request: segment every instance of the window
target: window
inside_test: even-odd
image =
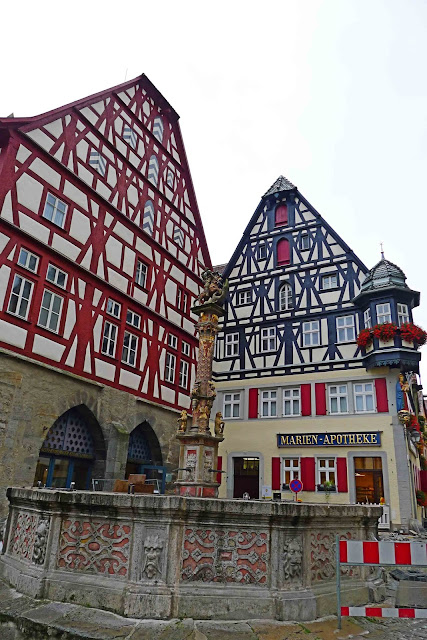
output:
[[[284,416],[298,416],[301,414],[300,405],[300,388],[294,388],[290,389],[283,389],[283,412]]]
[[[19,275],[15,275],[8,307],[8,312],[9,312],[23,319],[27,319],[33,287],[33,283]]]
[[[261,417],[277,417],[277,390],[262,390],[261,393]]]
[[[140,328],[141,318],[141,316],[131,310],[127,310],[126,321],[127,324],[129,324],[138,329]]]
[[[183,355],[188,356],[190,355],[190,344],[184,341],[182,341],[182,348],[181,346],[182,353]]]
[[[266,259],[267,254],[266,245],[265,243],[261,243],[258,247],[258,258],[259,260],[263,260]]]
[[[239,333],[233,333],[229,334],[226,334],[225,341],[225,356],[227,357],[237,355],[239,354]]]
[[[188,294],[183,289],[179,287],[177,291],[177,308],[184,313],[187,313],[188,301]]]
[[[386,323],[390,323],[391,321],[391,315],[390,306],[389,302],[384,304],[376,304],[377,322],[379,324]]]
[[[115,356],[118,329],[117,326],[108,321],[105,321],[104,328],[102,347],[101,351],[106,355],[113,357]]]
[[[104,178],[106,171],[106,160],[96,149],[92,149],[90,153],[89,164]]]
[[[43,217],[48,220],[52,222],[58,226],[62,228],[64,227],[65,218],[67,210],[67,206],[65,202],[54,196],[50,193],[48,193],[43,213]]]
[[[324,290],[333,289],[338,287],[338,278],[336,274],[329,274],[331,275],[326,275],[321,277],[321,289]]]
[[[35,273],[37,272],[39,260],[38,256],[27,250],[28,249],[21,248],[18,259],[18,264],[23,267]]]
[[[281,238],[277,243],[277,265],[285,265],[290,264],[290,246],[289,241],[285,238]]]
[[[355,410],[357,412],[372,412],[375,410],[374,405],[374,386],[372,382],[368,383],[360,383],[354,384]]]
[[[144,231],[150,235],[154,234],[153,233],[155,213],[154,206],[152,201],[149,200],[145,203],[143,217],[143,222],[142,227]]]
[[[241,396],[240,392],[236,393],[225,393],[223,399],[223,412],[224,418],[240,418],[240,400]]]
[[[49,330],[57,333],[59,324],[63,299],[62,297],[48,290],[44,290],[41,306],[38,324],[43,327]]]
[[[329,414],[337,414],[348,413],[348,394],[347,385],[345,384],[343,385],[337,385],[329,386]]]
[[[178,344],[178,340],[177,336],[173,335],[174,334],[169,333],[168,338],[168,345],[174,349],[177,349]]]
[[[65,289],[67,280],[67,273],[61,270],[55,266],[49,263],[46,276],[46,280],[60,287]]]
[[[320,334],[319,321],[312,321],[308,322],[303,322],[303,347],[312,346],[316,346],[320,345]]]
[[[136,148],[137,141],[137,137],[136,133],[128,124],[124,125],[123,134],[123,139],[130,145],[132,149]]]
[[[111,299],[108,299],[106,311],[111,315],[112,315],[117,318],[120,318],[121,310],[121,304]]]
[[[285,488],[288,489],[289,485],[292,480],[300,478],[300,467],[299,458],[282,458],[282,476],[283,484],[288,486]]]
[[[181,360],[180,364],[179,379],[179,386],[186,389],[188,388],[188,382],[189,364],[186,360]]]
[[[292,289],[290,284],[286,283],[280,287],[279,292],[279,305],[280,311],[287,311],[293,309],[293,304]]]
[[[157,158],[154,154],[150,158],[148,170],[148,180],[153,183],[156,187],[158,182],[159,166]]]
[[[167,176],[166,181],[169,188],[172,189],[174,188],[175,175],[174,171],[170,168],[168,168],[167,171]]]
[[[370,328],[372,327],[372,323],[370,310],[369,308],[365,310],[364,315],[364,327],[366,328]]]
[[[159,115],[154,119],[153,128],[153,134],[156,139],[162,144],[164,128],[162,119]]]
[[[134,335],[127,331],[124,332],[124,337],[122,353],[122,362],[131,366],[135,366],[138,340],[137,336]]]
[[[300,250],[309,250],[310,248],[310,237],[306,234],[304,235],[302,235],[300,239]]]
[[[277,346],[276,337],[276,328],[274,327],[267,328],[261,329],[261,352],[275,351]]]
[[[317,458],[318,479],[318,483],[323,485],[327,482],[333,484],[331,485],[336,485],[336,477],[335,458]]]
[[[176,356],[170,353],[168,353],[166,354],[165,377],[165,381],[173,384],[175,382]]]
[[[173,237],[174,241],[179,247],[183,248],[184,244],[184,231],[179,227],[175,225],[174,230]]]
[[[275,225],[278,226],[283,225],[287,225],[288,223],[288,212],[287,205],[285,204],[281,204],[276,208],[275,213]]]
[[[252,302],[252,291],[248,289],[249,290],[239,291],[237,294],[237,305],[243,305],[248,304]]]
[[[409,316],[408,306],[405,304],[398,303],[397,305],[398,319],[398,324],[400,327],[403,323],[407,323],[410,321]]]
[[[148,268],[148,267],[145,263],[138,259],[137,263],[137,267],[136,271],[135,280],[136,284],[143,288],[147,288]]]
[[[354,316],[351,315],[349,316],[336,317],[337,339],[339,343],[346,342],[350,342],[355,340],[355,335]]]

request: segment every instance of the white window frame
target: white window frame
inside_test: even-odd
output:
[[[392,321],[391,318],[391,312],[390,303],[382,303],[376,305],[376,309],[377,321],[378,324],[389,323]]]
[[[64,228],[68,205],[58,197],[49,192],[48,191],[45,203],[43,212],[42,217],[51,222],[60,228]],[[49,208],[49,214],[47,213],[48,207],[52,208],[51,212]],[[54,202],[49,201],[51,198]]]
[[[354,315],[347,315],[345,316],[340,316],[336,318],[336,322],[337,342],[339,343],[354,342],[356,338],[355,331],[355,319]]]
[[[168,336],[168,346],[174,349],[177,349],[178,345],[178,337],[175,335],[171,333],[169,333]]]
[[[373,381],[357,382],[353,383],[354,407],[355,413],[372,413],[376,412],[376,407],[375,386]],[[367,397],[372,395],[372,408],[367,409]],[[362,402],[363,408],[361,409],[357,407],[357,400],[358,396],[362,398]],[[357,387],[362,385],[363,389],[359,391]],[[367,391],[366,387],[369,385],[372,388]]]
[[[410,323],[409,309],[407,304],[401,303],[397,303],[398,327],[405,323]]]
[[[181,388],[188,389],[189,371],[189,362],[183,359],[182,358],[180,362],[179,377],[179,385]]]
[[[225,419],[238,419],[242,416],[240,415],[241,399],[241,392],[225,392],[223,395],[223,415]]]
[[[126,323],[135,328],[140,329],[141,321],[141,316],[133,311],[129,309],[128,308],[126,315]]]
[[[310,236],[307,234],[302,234],[300,238],[300,249],[301,251],[305,251],[310,249]]]
[[[248,289],[245,290],[237,292],[237,306],[241,306],[252,303],[252,290]]]
[[[282,490],[290,490],[288,489],[283,489],[283,485],[287,485],[289,487],[290,482],[295,479],[301,479],[300,461],[300,457],[281,457],[281,465],[282,469],[281,471],[282,485]],[[289,482],[286,482],[286,475],[287,471],[289,474]]]
[[[278,413],[277,409],[278,402],[277,389],[260,389],[260,414],[262,418],[274,418],[278,417]]]
[[[101,346],[101,353],[110,357],[114,358],[116,352],[118,333],[118,326],[108,320],[105,320]]]
[[[265,260],[267,257],[267,249],[266,244],[267,243],[263,242],[258,245],[258,250],[257,252],[258,256],[258,260]]]
[[[279,291],[279,311],[288,311],[293,309],[293,294],[291,285],[286,282],[280,286]]]
[[[108,297],[106,309],[106,313],[118,319],[120,319],[121,311],[121,304],[114,300]]]
[[[316,465],[317,485],[324,484],[329,481],[335,485],[335,492],[337,489],[337,478],[336,461],[336,457],[332,456],[316,457]],[[326,474],[322,481],[322,473]],[[322,466],[322,461],[325,461],[325,466]]]
[[[121,362],[135,368],[137,360],[138,337],[125,329],[123,341],[122,355]]]
[[[46,280],[51,283],[65,290],[67,284],[68,278],[68,274],[51,263],[49,263],[48,268],[46,274]],[[61,285],[60,277],[62,277],[63,282]]]
[[[336,274],[326,274],[321,276],[321,289],[322,291],[327,290],[338,288],[338,275]]]
[[[18,258],[17,264],[33,273],[38,273],[39,258],[36,254],[23,247],[21,247]],[[30,264],[33,260],[34,263],[35,261],[34,268],[31,267]]]
[[[239,355],[239,333],[228,333],[225,337],[225,357],[231,357]]]
[[[178,286],[177,293],[177,301],[176,305],[179,310],[183,313],[187,313],[188,299],[188,294],[183,288],[179,287]]]
[[[166,353],[165,368],[165,374],[164,378],[167,383],[175,384],[176,364],[176,356],[169,352]]]
[[[25,320],[27,320],[31,302],[34,286],[33,282],[16,273],[14,276],[11,292],[9,299],[8,308],[8,313]],[[24,287],[25,289],[25,284],[29,284],[30,286],[28,297],[24,297],[23,292]],[[14,292],[15,284],[18,280],[22,281],[20,283],[18,293]],[[14,312],[11,308],[12,298],[15,299],[16,297],[16,307]],[[23,315],[20,311],[23,302],[25,306],[25,312]]]
[[[370,308],[369,308],[365,310],[363,315],[364,321],[364,327],[367,328],[372,328],[372,322]]]
[[[264,353],[277,351],[277,340],[276,327],[261,328],[260,345],[260,352]]]
[[[63,297],[48,289],[44,289],[40,309],[38,322],[38,326],[42,327],[47,330],[57,334],[59,331],[59,327],[62,313],[63,301],[64,301]],[[43,325],[41,318],[43,310],[47,312],[46,322]],[[59,301],[59,311],[53,311],[54,302],[58,299]],[[50,301],[45,300],[50,294]],[[53,319],[54,321],[54,326],[50,326]]]
[[[301,415],[301,398],[300,387],[295,387],[291,388],[283,388],[283,416],[287,418],[288,417],[295,417]],[[288,405],[290,410],[288,413],[286,410]]]
[[[183,355],[189,357],[190,355],[190,351],[191,349],[190,344],[183,340],[181,346],[181,350]]]
[[[317,347],[321,345],[321,340],[320,323],[319,319],[314,321],[303,322],[302,328],[303,342],[303,347]],[[313,336],[317,335],[317,342],[314,341]]]
[[[329,385],[328,390],[329,414],[332,415],[340,415],[349,413],[349,405],[348,384],[337,384]],[[333,400],[337,400],[336,401],[337,410],[333,410]],[[346,407],[344,411],[342,405],[342,404],[341,400],[345,400]]]
[[[148,270],[149,268],[147,264],[142,260],[138,259],[137,264],[135,276],[135,283],[143,289],[147,289]]]

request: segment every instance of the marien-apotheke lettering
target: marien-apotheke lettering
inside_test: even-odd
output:
[[[317,434],[313,433],[305,434],[277,434],[277,446],[279,447],[324,446],[381,446],[381,436],[380,432],[366,432],[362,433],[323,433]]]

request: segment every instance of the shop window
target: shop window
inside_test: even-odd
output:
[[[355,484],[356,490],[356,502],[366,504],[379,504],[381,499],[384,498],[384,487],[382,465],[381,457],[354,457]]]

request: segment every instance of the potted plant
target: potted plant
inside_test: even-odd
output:
[[[317,485],[317,490],[320,492],[324,492],[325,494],[325,498],[328,502],[329,501],[331,492],[335,492],[336,490],[336,485],[331,481],[327,481],[325,482]]]

